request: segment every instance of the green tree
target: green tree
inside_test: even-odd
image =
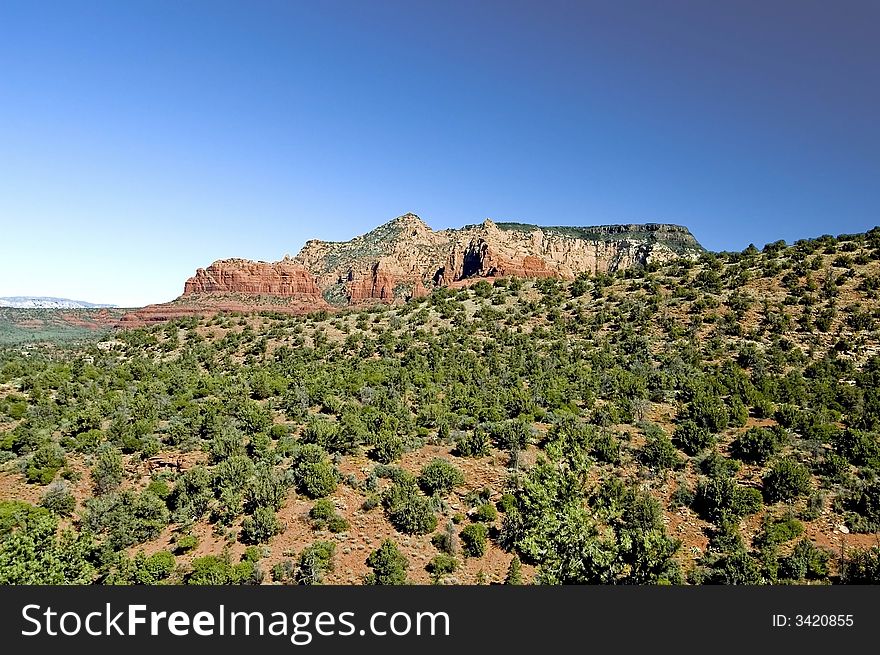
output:
[[[8,513],[3,521],[14,525],[0,539],[0,584],[41,585],[87,584],[93,581],[96,572],[91,560],[93,544],[89,536],[66,531],[57,536],[57,520],[46,513],[41,513],[35,508],[26,511],[16,510],[17,514]],[[0,515],[10,507],[0,507]]]
[[[522,572],[522,567],[521,562],[518,556],[514,555],[509,565],[504,584],[509,585],[523,585],[524,583]]]
[[[382,496],[382,502],[388,519],[398,531],[408,534],[426,534],[434,530],[437,525],[437,519],[428,498],[420,494],[416,482],[411,478],[402,478],[393,484]]]
[[[387,538],[377,550],[370,553],[366,560],[367,566],[373,570],[365,576],[365,585],[402,585],[407,584],[406,572],[409,567],[409,563],[405,557],[399,550],[395,542]]]
[[[298,491],[312,498],[319,498],[327,496],[335,491],[338,477],[336,469],[330,461],[328,455],[321,447],[314,444],[304,444],[296,449],[292,456],[291,474]]]
[[[467,556],[476,557],[480,557],[484,555],[486,551],[487,545],[488,530],[485,524],[481,523],[472,523],[467,526],[461,531],[460,535],[463,551]]]
[[[443,495],[447,494],[456,486],[464,483],[464,477],[460,470],[445,459],[435,458],[422,468],[421,472],[418,478],[418,484],[426,494],[432,495],[436,493]]]
[[[100,495],[115,491],[121,483],[124,475],[123,459],[120,450],[109,443],[105,443],[98,450],[96,462],[91,472],[93,484],[94,494]]]
[[[297,585],[317,585],[322,584],[326,573],[332,570],[336,546],[333,542],[323,541],[317,541],[304,549],[298,558],[297,569],[293,579]]]
[[[763,464],[779,450],[780,446],[778,438],[771,430],[755,427],[747,430],[738,436],[731,444],[731,452],[734,457],[746,462]]]
[[[771,503],[783,501],[789,501],[808,493],[812,487],[810,471],[806,466],[790,458],[781,458],[775,462],[768,473],[763,478],[765,499]]]
[[[281,532],[283,528],[273,509],[269,507],[259,507],[254,510],[253,516],[246,517],[242,522],[240,536],[242,542],[250,544],[259,544],[268,542],[270,539]]]

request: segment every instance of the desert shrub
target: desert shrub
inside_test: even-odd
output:
[[[483,523],[472,523],[463,528],[460,534],[463,552],[468,556],[475,557],[481,557],[486,553],[488,530]]]
[[[524,450],[532,439],[532,428],[528,422],[521,420],[508,420],[490,424],[486,426],[490,440],[498,449],[505,450]]]
[[[322,584],[326,573],[333,570],[333,563],[336,546],[333,542],[323,541],[318,541],[305,548],[298,558],[296,571],[294,578],[295,583],[301,585],[315,585]]]
[[[835,451],[851,463],[858,466],[863,466],[872,461],[880,459],[880,441],[875,433],[854,429],[849,429],[837,433],[833,441]]]
[[[60,516],[68,517],[72,514],[76,506],[76,500],[68,485],[63,483],[52,483],[47,489],[40,502],[40,506],[49,510]]]
[[[417,485],[413,479],[405,479],[393,484],[382,496],[382,502],[389,520],[397,530],[406,534],[426,534],[434,530],[437,524],[437,519],[434,513],[429,499],[419,493]]]
[[[337,514],[329,519],[327,522],[327,528],[330,532],[335,534],[349,531],[350,525],[346,519],[342,516]]]
[[[71,436],[63,441],[65,447],[76,452],[88,454],[94,453],[100,445],[107,440],[102,430],[94,429]]]
[[[680,465],[681,460],[671,439],[665,432],[659,431],[648,435],[644,446],[639,454],[639,458],[645,466],[661,471],[676,468]]]
[[[319,499],[314,505],[308,514],[312,520],[312,524],[315,529],[326,529],[333,533],[343,532],[349,529],[349,525],[345,518],[338,514],[334,505],[331,501],[324,499]]]
[[[223,460],[213,469],[214,477],[213,486],[220,491],[225,490],[239,494],[244,488],[253,474],[254,468],[252,460],[248,457],[243,455],[234,455]]]
[[[590,447],[590,454],[594,456],[598,461],[613,464],[619,463],[620,459],[620,442],[609,430],[601,430],[591,438]]]
[[[839,566],[841,584],[880,584],[880,546],[874,546],[867,549],[856,549],[845,553],[842,557]]]
[[[197,466],[186,471],[179,476],[167,500],[169,505],[173,511],[173,518],[175,522],[184,524],[193,522],[205,514],[214,495],[211,475],[205,467]]]
[[[720,397],[707,393],[697,392],[692,401],[685,406],[683,414],[700,427],[705,428],[711,433],[719,433],[729,425],[729,411],[725,403]]]
[[[233,456],[245,456],[246,450],[244,436],[240,431],[235,428],[223,425],[214,435],[208,445],[208,451],[212,462],[216,463]]]
[[[399,550],[395,542],[387,538],[377,550],[370,553],[366,560],[366,564],[372,571],[365,576],[364,583],[368,585],[402,585],[407,583],[406,572],[409,566],[407,559]]]
[[[793,500],[809,492],[811,488],[811,478],[809,470],[806,466],[790,458],[782,458],[777,460],[763,478],[764,490],[764,498],[770,503]]]
[[[209,521],[225,526],[231,526],[243,510],[243,498],[240,490],[228,487],[217,488],[218,494],[217,502],[212,505]],[[184,521],[183,526],[189,523]]]
[[[714,584],[733,585],[758,585],[765,582],[760,563],[751,555],[743,551],[739,551],[723,557],[714,565],[706,582]]]
[[[222,555],[210,555],[194,559],[192,563],[192,569],[184,578],[185,584],[194,585],[231,585],[258,584],[264,579],[258,565],[253,562],[245,561],[233,565],[227,552]]]
[[[336,471],[327,454],[321,447],[314,444],[306,444],[301,446],[293,453],[290,471],[294,483],[300,492],[312,498],[320,498],[331,494],[336,489],[338,476]]]
[[[497,509],[501,512],[506,513],[510,511],[516,507],[516,497],[512,494],[506,491],[497,502]]]
[[[464,483],[464,477],[460,470],[445,459],[435,458],[422,468],[421,472],[418,478],[418,483],[422,490],[428,495],[432,495],[436,493],[443,495],[447,494],[456,486]]]
[[[25,477],[29,483],[38,483],[44,485],[51,483],[58,471],[67,464],[65,454],[61,446],[53,442],[48,442],[40,446],[35,450],[28,463],[25,473]]]
[[[253,512],[257,507],[266,506],[278,511],[281,507],[288,492],[289,484],[284,475],[267,464],[262,463],[255,467],[253,475],[247,481],[244,487],[244,511]],[[315,475],[313,480],[321,480],[320,475]]]
[[[802,535],[804,531],[804,526],[800,521],[791,516],[786,516],[779,518],[771,518],[766,515],[762,530],[755,539],[755,545],[759,547],[773,547],[790,541]]]
[[[855,491],[847,501],[846,505],[852,512],[848,517],[847,523],[854,531],[867,533],[880,531],[880,478],[872,481],[863,483],[857,487]]]
[[[458,554],[458,539],[455,530],[455,523],[448,520],[443,531],[437,533],[432,536],[431,542],[440,552],[452,555]]]
[[[748,409],[741,399],[737,396],[733,396],[730,400],[728,409],[729,413],[729,418],[728,425],[731,427],[744,427],[747,423],[749,415]]]
[[[454,557],[444,553],[440,553],[433,558],[426,566],[426,570],[431,573],[435,581],[439,580],[442,576],[454,573],[458,566],[458,560]]]
[[[100,495],[116,490],[122,482],[124,472],[122,455],[118,448],[110,444],[103,444],[98,450],[96,463],[91,472],[94,494]]]
[[[268,432],[268,436],[274,441],[278,441],[290,435],[290,427],[285,424],[274,424],[269,428]]]
[[[675,490],[670,497],[670,508],[689,507],[694,504],[695,496],[695,492],[688,484],[686,479],[679,479]]]
[[[175,551],[178,553],[183,554],[193,550],[199,545],[199,538],[195,535],[190,533],[188,534],[184,534],[178,535],[175,541]]]
[[[112,585],[155,585],[165,583],[174,571],[176,564],[174,556],[166,551],[160,551],[148,556],[143,551],[139,551],[132,559],[123,555],[122,559],[115,569],[108,576],[106,583]]]
[[[731,452],[736,458],[746,462],[762,464],[779,451],[780,444],[776,435],[770,430],[762,428],[753,427],[740,434],[731,444]]]
[[[505,585],[523,585],[524,583],[522,572],[522,567],[521,562],[518,556],[514,555],[509,565],[504,582]]]
[[[138,495],[130,491],[110,493],[100,496],[87,499],[84,504],[82,526],[97,536],[104,537],[104,546],[111,551],[117,551],[132,545],[155,539],[168,524],[169,514],[165,502],[149,491],[145,491]]]
[[[325,522],[336,514],[336,508],[332,501],[325,499],[318,499],[309,512],[309,516],[313,521],[313,523],[321,522]]]
[[[706,475],[710,477],[716,477],[723,476],[730,477],[735,475],[740,470],[740,465],[738,461],[723,456],[717,450],[713,450],[697,462],[699,470]]]
[[[481,426],[470,431],[466,431],[460,434],[456,439],[456,454],[465,457],[481,457],[489,454],[491,442],[487,431]]]
[[[695,455],[704,450],[712,446],[715,442],[715,438],[705,426],[701,426],[690,420],[682,422],[674,431],[672,439],[676,446],[685,452],[690,455]]]
[[[58,520],[46,510],[20,501],[0,501],[0,584],[36,585],[85,584],[92,582],[95,576],[92,553],[94,545],[88,535],[65,531],[59,536],[57,532]]]
[[[243,543],[250,544],[259,544],[268,542],[272,537],[278,534],[282,531],[282,526],[273,509],[269,507],[257,507],[252,516],[247,517],[242,521],[240,534],[240,538]]]
[[[296,564],[290,559],[286,559],[274,564],[270,572],[271,577],[274,582],[287,583],[295,578]]]
[[[820,474],[826,476],[832,480],[840,482],[844,481],[850,470],[850,464],[846,458],[832,451],[824,452],[822,460],[819,464],[818,469]]]
[[[473,521],[488,523],[494,523],[498,516],[498,512],[495,506],[490,503],[483,503],[476,508],[472,514]]]
[[[400,458],[404,451],[404,444],[403,440],[399,435],[387,432],[380,432],[377,436],[373,447],[370,452],[372,459],[381,463],[387,464]]]
[[[694,509],[706,520],[717,523],[729,519],[737,519],[750,514],[756,513],[761,507],[761,493],[756,489],[739,485],[731,478],[726,476],[716,476],[702,479],[698,482],[694,500]]]
[[[780,559],[778,572],[779,578],[798,581],[806,579],[816,580],[825,578],[828,573],[828,564],[830,557],[826,551],[817,547],[808,539],[804,538],[796,544],[790,555]]]

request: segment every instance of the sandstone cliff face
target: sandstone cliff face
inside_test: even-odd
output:
[[[389,301],[421,294],[433,287],[487,277],[555,277],[571,279],[581,273],[607,272],[698,253],[703,249],[685,227],[662,224],[602,226],[585,228],[550,228],[508,223],[497,224],[489,220],[459,229],[432,231],[418,216],[407,214],[347,242],[309,241],[294,259],[313,274],[322,290],[334,289],[335,297],[354,303],[367,300]]]
[[[206,268],[197,270],[195,275],[186,281],[183,295],[171,302],[148,306],[122,316],[121,322],[129,326],[139,326],[194,315],[209,316],[218,313],[267,311],[294,314],[303,314],[332,308],[324,299],[313,275],[300,265],[287,258],[282,261],[271,263],[239,259],[228,259],[216,261]]]
[[[183,295],[175,301],[145,308],[125,317],[129,323],[140,324],[198,313],[209,314],[221,311],[276,311],[304,313],[364,302],[388,302],[426,295],[432,288],[470,283],[485,278],[507,277],[552,277],[571,279],[582,273],[611,272],[629,267],[700,254],[702,248],[686,228],[669,224],[619,225],[588,227],[544,227],[487,220],[481,224],[435,231],[414,214],[406,214],[346,242],[308,241],[296,257],[271,263],[237,259],[219,260],[198,272],[185,283]]]
[[[313,276],[306,269],[289,259],[274,263],[258,262],[242,259],[217,260],[205,269],[197,269],[196,274],[185,282],[184,295],[204,293],[239,293],[290,296],[299,296],[320,297],[321,291],[316,284]]]

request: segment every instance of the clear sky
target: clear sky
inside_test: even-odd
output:
[[[751,243],[866,230],[880,222],[880,2],[873,0],[608,1],[310,1],[1,1],[0,6],[0,295],[51,295],[131,306],[173,299],[194,270],[224,256],[272,260],[297,252],[307,238],[345,240],[408,211],[416,212],[435,229],[492,219],[555,225],[656,222],[684,223],[710,249],[741,249]]]

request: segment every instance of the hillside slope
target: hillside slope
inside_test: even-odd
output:
[[[544,583],[660,584],[878,583],[880,515],[880,228],[869,232],[686,258],[567,280],[502,278],[437,291],[403,304],[381,304],[293,317],[279,312],[187,318],[118,333],[97,345],[0,350],[0,489],[3,520],[18,528],[0,533],[0,559],[14,557],[18,566],[0,568],[0,582],[59,580],[72,582],[361,583],[374,572],[369,555],[383,547],[382,576],[419,582],[479,584],[514,579]],[[40,531],[57,524],[73,528],[72,537],[53,541]],[[21,545],[41,538],[46,555]]]

